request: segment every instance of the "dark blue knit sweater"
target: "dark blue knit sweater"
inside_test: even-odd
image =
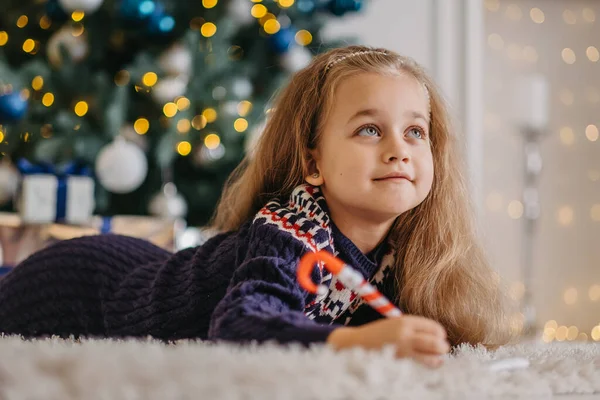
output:
[[[332,330],[341,325],[360,325],[380,317],[328,274],[315,265],[314,280],[329,285],[330,293],[322,299],[308,293],[297,284],[296,270],[299,259],[305,252],[326,248],[357,269],[389,296],[394,296],[382,260],[391,257],[385,242],[368,255],[364,254],[329,221],[325,203],[317,188],[304,185],[295,190],[289,201],[273,201],[237,231],[217,235],[201,246],[171,254],[143,240],[117,235],[91,236],[60,242],[32,255],[0,281],[0,332],[31,337],[48,336],[129,337],[150,336],[165,340],[188,338],[227,340],[239,342],[273,340],[281,343],[298,342],[306,344],[325,341]]]

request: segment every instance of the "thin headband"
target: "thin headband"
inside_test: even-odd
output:
[[[331,61],[326,65],[325,70],[326,71],[327,71],[334,65],[346,59],[360,55],[369,54],[377,54],[388,55],[388,53],[383,51],[375,50],[367,50],[363,51],[359,51],[343,56],[337,58]]]

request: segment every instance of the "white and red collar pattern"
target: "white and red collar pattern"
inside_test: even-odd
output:
[[[306,246],[309,251],[327,250],[338,257],[339,253],[335,248],[331,224],[324,196],[318,187],[306,184],[302,184],[293,190],[287,204],[275,200],[270,202],[261,209],[255,217],[254,222],[276,225],[281,230],[287,232]],[[329,291],[323,296],[312,296],[313,300],[308,303],[305,308],[305,313],[308,318],[323,323],[332,323],[347,311],[344,324],[348,323],[353,312],[365,302],[348,289],[320,264],[321,284],[328,285]],[[379,286],[387,276],[390,269],[394,262],[393,252],[389,251],[383,257],[373,276],[367,277],[371,283]]]

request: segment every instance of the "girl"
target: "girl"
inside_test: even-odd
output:
[[[232,173],[210,226],[220,232],[203,245],[171,254],[141,240],[117,235],[94,236],[64,241],[33,254],[0,282],[0,331],[27,336],[61,335],[116,337],[151,336],[166,340],[193,338],[235,341],[327,343],[337,349],[358,346],[371,349],[394,344],[399,357],[412,357],[428,366],[440,366],[442,355],[461,342],[497,346],[508,342],[506,297],[477,242],[447,112],[432,81],[415,62],[385,49],[351,46],[318,55],[310,65],[295,75],[280,96],[254,152]],[[354,266],[405,312],[402,317],[383,319],[324,270],[314,266],[313,279],[329,286],[329,293],[319,296],[302,291],[296,279],[296,267],[303,253],[325,249]]]

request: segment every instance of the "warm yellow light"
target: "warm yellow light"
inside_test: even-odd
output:
[[[543,12],[543,11],[538,8],[532,8],[530,11],[530,16],[533,22],[540,24],[544,22],[545,20],[545,16]]]
[[[294,0],[279,0],[278,5],[282,8],[286,8],[290,7],[294,4]]]
[[[248,123],[246,119],[242,118],[239,118],[235,120],[234,124],[234,128],[236,131],[241,133],[242,132],[246,131],[248,127]]]
[[[54,96],[53,94],[48,92],[49,93],[44,94],[44,95],[42,98],[42,104],[47,107],[50,107],[54,102]]]
[[[596,284],[595,284],[591,286],[588,292],[588,293],[590,300],[595,302],[599,300],[600,300],[600,285]]]
[[[253,6],[251,10],[251,15],[256,18],[261,18],[266,15],[267,11],[267,9],[264,5],[260,4],[257,4]]]
[[[158,78],[156,73],[152,72],[148,72],[143,75],[142,80],[143,84],[149,87],[150,87],[154,86],[157,82]]]
[[[37,91],[41,90],[43,88],[44,82],[43,78],[40,76],[36,76],[32,81],[32,88]]]
[[[128,84],[130,79],[130,75],[128,71],[126,70],[119,70],[115,75],[114,82],[119,86],[124,86]]]
[[[593,62],[597,62],[600,58],[600,54],[597,48],[593,46],[589,46],[586,50],[586,54],[589,60]]]
[[[561,225],[565,226],[569,225],[573,222],[574,214],[573,208],[568,206],[564,206],[559,209],[558,214],[558,220]]]
[[[239,103],[237,108],[239,116],[243,117],[247,116],[249,112],[250,112],[252,108],[252,104],[250,101],[244,100]]]
[[[178,108],[179,111],[183,111],[189,108],[191,103],[189,99],[185,97],[182,97],[176,100],[176,104]]]
[[[205,128],[207,124],[207,120],[205,116],[203,115],[196,115],[192,120],[192,125],[194,129],[199,130]]]
[[[86,14],[82,11],[75,10],[71,15],[72,20],[76,22],[78,22],[82,20]]]
[[[577,18],[574,12],[568,9],[564,11],[562,15],[565,22],[565,23],[570,24],[574,24],[577,22]]]
[[[500,7],[499,2],[498,0],[486,0],[485,3],[485,7],[490,11],[494,12],[498,11]]]
[[[564,48],[561,53],[562,58],[565,63],[570,64],[574,64],[576,61],[576,56],[573,50],[569,48]]]
[[[514,4],[510,4],[509,6],[508,4],[506,11],[506,15],[509,19],[514,20],[520,20],[522,16],[522,12],[519,6],[518,6]]]
[[[554,320],[550,320],[548,321],[547,321],[544,327],[546,330],[546,328],[550,328],[556,330],[558,327],[558,325],[556,321]]]
[[[26,88],[22,90],[21,90],[20,94],[23,100],[28,100],[30,96],[30,92],[28,88],[27,90]]]
[[[299,30],[295,35],[295,40],[298,44],[302,46],[306,46],[310,44],[311,43],[313,38],[311,33],[309,31],[305,30]]]
[[[82,35],[83,34],[85,30],[83,25],[79,23],[75,24],[74,24],[72,28],[71,33],[73,37],[78,37]]]
[[[46,30],[50,28],[51,26],[51,21],[49,17],[45,15],[40,18],[40,23],[39,21],[40,28]]]
[[[568,328],[565,326],[559,326],[555,334],[557,342],[558,341],[563,341],[567,338],[568,332]]]
[[[88,110],[88,104],[84,101],[79,101],[75,106],[74,110],[77,116],[82,117],[87,114]]]
[[[218,135],[214,134],[210,134],[205,137],[204,142],[205,146],[209,149],[216,149],[220,144],[220,138]]]
[[[215,24],[210,22],[207,22],[202,25],[201,30],[201,34],[205,37],[211,37],[216,33],[217,29],[217,28]]]
[[[596,125],[591,124],[587,126],[585,132],[586,136],[589,141],[594,142],[598,140],[599,135],[599,131]]]
[[[600,222],[600,204],[594,204],[591,208],[590,212],[590,216],[593,221]]]
[[[0,129],[0,143],[3,142],[4,138],[5,138],[4,134]]]
[[[523,214],[523,205],[520,201],[514,200],[509,203],[508,208],[508,213],[511,219],[520,219]]]
[[[275,15],[271,13],[267,13],[266,15],[261,18],[260,18],[259,22],[262,27],[267,21],[268,21],[272,19],[276,19],[276,17]]]
[[[582,341],[587,341],[588,339],[588,337],[586,333],[582,332],[580,332],[578,336],[577,340]]]
[[[202,0],[203,7],[207,8],[208,9],[212,8],[216,6],[218,2],[218,0]]]
[[[600,339],[600,326],[596,326],[592,329],[591,334],[591,336],[594,341],[599,341]]]
[[[149,129],[150,125],[148,119],[144,118],[138,118],[134,123],[134,129],[137,134],[143,135],[147,133]]]
[[[587,22],[591,22],[590,23],[595,21],[595,13],[592,9],[588,8],[584,8],[582,12],[583,19]]]
[[[24,28],[28,23],[28,18],[26,15],[22,15],[18,18],[17,22],[17,26],[20,28]]]
[[[33,39],[26,39],[23,44],[23,47],[22,47],[25,52],[29,53],[33,51],[35,47],[35,43]]]
[[[577,301],[578,296],[578,292],[576,288],[568,288],[565,292],[563,296],[564,300],[566,304],[571,305],[575,304]]]
[[[569,127],[562,127],[560,130],[560,138],[563,144],[568,145],[572,145],[574,142],[574,135],[573,130]]]
[[[187,119],[182,119],[177,122],[177,129],[179,133],[186,133],[190,131],[191,125],[190,121]]]
[[[0,31],[0,46],[5,46],[8,41],[8,36],[7,32],[3,31]]]
[[[579,333],[579,331],[577,327],[575,326],[570,326],[568,329],[567,336],[567,340],[572,341],[576,339]]]
[[[164,115],[170,118],[176,115],[178,110],[176,104],[172,102],[169,102],[164,105],[163,110]]]
[[[492,192],[487,196],[486,201],[487,208],[491,211],[497,212],[501,210],[503,206],[503,198],[501,194],[497,192]]]
[[[274,34],[278,32],[279,31],[281,27],[279,22],[275,19],[268,19],[270,20],[266,21],[263,27],[266,33],[270,34]]]
[[[204,110],[202,114],[206,119],[208,123],[210,123],[214,122],[217,118],[217,113],[215,109],[212,108],[208,108]]]
[[[177,144],[177,151],[180,155],[185,156],[189,155],[191,151],[192,147],[190,143],[186,141],[182,141]]]

